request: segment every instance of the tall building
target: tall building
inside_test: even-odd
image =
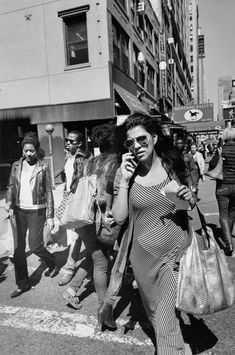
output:
[[[198,50],[198,39],[197,41],[198,30],[199,14],[197,0],[189,0],[189,37],[190,59],[189,57],[190,65],[190,71],[192,78],[191,90],[193,99],[193,104],[197,104],[199,100],[199,73]]]
[[[190,103],[192,98],[191,91],[191,76],[188,63],[188,42],[187,38],[188,34],[188,0],[177,1],[169,0],[159,0],[161,5],[162,6],[158,6],[158,13],[160,10],[161,16],[162,42],[165,43],[165,59],[167,64],[166,68],[167,76],[165,97],[166,111],[171,113],[174,106],[186,105]],[[152,0],[155,4],[157,2]]]
[[[170,113],[173,105],[182,105],[191,101],[191,77],[186,58],[186,44],[187,30],[185,24],[187,22],[186,7],[187,0],[178,1],[156,0],[111,0],[107,1],[75,0],[49,0],[13,1],[0,0],[0,96],[0,160],[5,167],[20,155],[20,144],[23,133],[29,130],[36,130],[47,157],[49,153],[48,135],[44,129],[49,122],[54,126],[52,141],[54,156],[55,172],[59,171],[64,162],[63,139],[69,129],[78,129],[84,131],[88,142],[91,127],[108,120],[117,121],[137,110],[155,115],[161,112]]]
[[[219,77],[218,80],[218,118],[219,120],[223,119],[223,109],[229,107],[231,104],[232,83],[232,77],[228,75],[228,76]]]

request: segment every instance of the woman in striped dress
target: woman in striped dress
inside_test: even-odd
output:
[[[177,279],[178,273],[175,268],[176,257],[186,245],[189,239],[187,232],[188,220],[186,211],[177,211],[175,204],[161,193],[161,189],[174,179],[179,183],[178,196],[193,206],[194,201],[191,191],[187,186],[186,168],[182,157],[162,134],[160,125],[149,116],[139,113],[135,113],[127,118],[123,125],[126,138],[124,144],[128,151],[122,158],[122,164],[115,177],[114,194],[113,216],[117,223],[122,224],[128,219],[128,226],[127,231],[123,238],[113,270],[106,300],[111,299],[113,294],[117,294],[120,286],[127,259],[130,258],[134,274],[145,310],[154,328],[156,337],[156,350],[158,355],[181,355],[186,354],[185,347],[175,307]]]

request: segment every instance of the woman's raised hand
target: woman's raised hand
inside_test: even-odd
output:
[[[125,180],[128,184],[131,177],[132,177],[137,166],[137,162],[135,160],[134,155],[130,152],[123,154],[122,159],[121,169],[122,173],[122,180]]]
[[[189,201],[193,198],[192,193],[192,192],[187,186],[183,185],[182,184],[179,188],[177,193],[178,197],[184,200]]]

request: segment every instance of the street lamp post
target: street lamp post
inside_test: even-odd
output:
[[[51,165],[51,172],[52,184],[53,190],[55,187],[55,182],[54,165],[53,155],[52,138],[52,134],[54,130],[54,126],[51,124],[47,124],[45,128],[46,132],[48,133],[49,141],[49,154]]]

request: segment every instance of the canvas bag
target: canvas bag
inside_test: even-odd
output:
[[[200,216],[200,211],[197,207],[202,224],[202,237],[207,248],[200,248],[196,235],[191,227],[192,237],[192,241],[182,258],[180,262],[179,274],[177,288],[176,308],[179,310],[190,314],[201,315],[214,313],[232,306],[235,295],[235,290],[233,276],[228,267],[227,261],[224,253],[220,248],[214,238],[213,233],[210,227],[206,226],[204,216]]]
[[[61,219],[61,226],[62,226],[68,229],[73,229],[80,228],[98,221],[101,219],[101,215],[99,206],[96,199],[97,193],[97,178],[96,174],[89,176],[84,176],[80,178],[77,188],[71,199],[68,202],[63,215]]]

